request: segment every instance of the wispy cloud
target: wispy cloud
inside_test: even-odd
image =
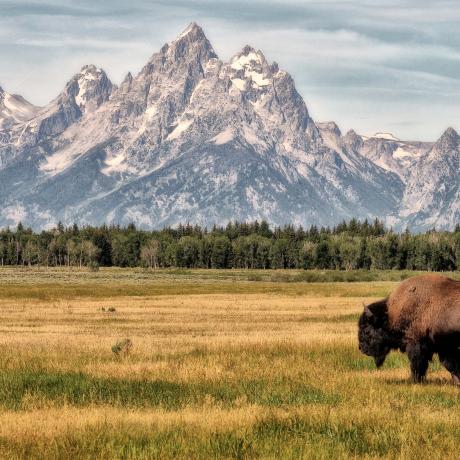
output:
[[[58,93],[65,81],[84,64],[92,62],[105,68],[117,83],[127,72],[139,70],[151,53],[159,49],[163,43],[172,39],[191,21],[201,23],[220,57],[225,60],[247,43],[263,50],[266,55],[292,74],[312,113],[317,119],[334,119],[346,129],[351,127],[363,132],[397,128],[399,137],[434,139],[448,126],[457,124],[460,100],[460,36],[457,32],[460,15],[456,0],[303,0],[212,0],[111,0],[46,0],[0,0],[0,84],[14,92],[22,93],[34,102],[44,104]]]

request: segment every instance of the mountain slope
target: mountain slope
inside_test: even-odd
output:
[[[351,131],[344,136],[334,123],[315,123],[289,74],[267,60],[262,52],[247,45],[228,62],[221,62],[199,25],[191,24],[182,34],[151,57],[138,75],[128,74],[118,88],[111,83],[104,71],[94,66],[86,66],[73,77],[55,100],[23,121],[0,129],[0,225],[14,224],[19,220],[36,227],[51,225],[58,221],[97,224],[108,222],[125,224],[132,221],[144,227],[157,227],[188,221],[209,225],[234,220],[265,219],[275,224],[291,223],[328,225],[350,217],[368,218],[397,216],[414,161],[418,161],[422,147],[383,136],[366,139]],[[411,162],[407,163],[398,148],[411,152]]]
[[[425,153],[431,148],[433,144],[422,142],[412,142],[402,141],[387,133],[379,133],[370,137],[363,137],[362,145],[359,148],[359,153],[372,161],[384,169],[396,173],[404,182],[410,175],[412,167],[420,158]]]
[[[432,228],[449,228],[460,221],[460,136],[453,128],[449,128],[434,145],[431,150],[424,154],[416,165],[407,185],[406,193],[402,204],[401,215],[409,227],[417,229]]]

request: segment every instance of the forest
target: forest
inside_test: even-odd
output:
[[[85,266],[96,270],[100,266],[161,268],[174,267],[194,268],[309,269],[355,270],[359,269],[451,271],[460,268],[460,225],[450,232],[433,230],[417,234],[407,231],[399,233],[387,228],[377,219],[372,222],[352,219],[335,226],[319,228],[313,225],[307,229],[290,225],[282,227],[271,227],[266,221],[247,223],[233,222],[223,227],[215,226],[210,229],[188,224],[151,231],[136,228],[133,223],[125,227],[104,225],[99,227],[74,225],[67,227],[60,223],[53,229],[35,232],[19,223],[15,229],[7,228],[0,231],[0,265]]]

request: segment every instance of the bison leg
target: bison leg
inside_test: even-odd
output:
[[[454,349],[455,350],[441,351],[439,353],[439,357],[442,364],[452,375],[453,384],[460,385],[460,350]]]
[[[412,377],[413,381],[419,383],[424,381],[430,360],[431,360],[433,354],[430,350],[426,345],[419,342],[414,343],[409,343],[406,349],[410,362]]]

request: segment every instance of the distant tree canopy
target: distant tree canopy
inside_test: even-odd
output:
[[[312,226],[306,229],[289,225],[272,229],[266,221],[247,223],[233,222],[224,227],[203,228],[187,224],[156,231],[139,230],[132,223],[126,227],[104,225],[100,227],[87,226],[80,228],[76,225],[65,227],[60,223],[53,229],[36,233],[20,224],[13,230],[9,228],[0,231],[0,265],[85,266],[99,265],[104,266],[133,267],[142,266],[154,269],[161,267],[271,269],[282,268],[327,269],[351,270],[356,269],[396,269],[450,271],[460,268],[460,225],[452,232],[429,231],[423,234],[397,233],[385,228],[379,220],[372,222],[353,219],[331,228]]]

